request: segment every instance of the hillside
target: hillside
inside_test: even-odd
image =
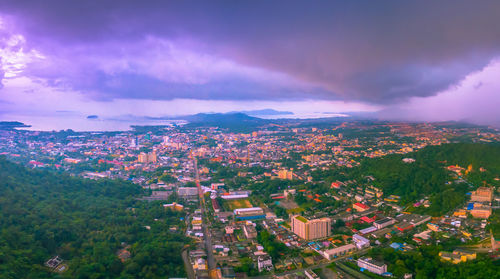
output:
[[[249,116],[243,113],[201,113],[181,118],[190,122],[185,127],[217,127],[231,130],[237,132],[248,132],[253,130],[257,127],[268,123],[268,121],[260,118]]]
[[[392,194],[401,196],[403,202],[410,203],[427,196],[431,199],[431,207],[427,210],[429,214],[438,215],[446,213],[465,201],[466,193],[484,184],[499,186],[499,182],[493,178],[500,176],[500,144],[468,144],[462,143],[460,144],[449,144],[438,146],[429,146],[417,152],[401,155],[392,155],[377,159],[371,159],[364,161],[356,171],[357,176],[366,175],[371,175],[376,179],[374,183],[383,189],[385,194]],[[472,171],[463,176],[471,185],[464,183],[455,183],[452,173],[444,168],[450,165],[458,165],[464,168],[472,165]],[[403,163],[402,158],[415,158],[415,163]],[[483,171],[478,170],[483,167]]]
[[[326,171],[318,170],[312,173],[316,180],[325,180],[327,188],[332,181],[339,180],[343,181],[353,179],[360,183],[373,185],[383,190],[385,196],[392,195],[401,196],[401,205],[409,205],[423,198],[427,197],[431,203],[430,208],[420,208],[421,212],[437,216],[447,213],[459,206],[464,204],[467,198],[466,193],[484,185],[500,187],[500,144],[458,143],[435,146],[429,146],[419,151],[406,154],[395,154],[377,158],[368,158],[362,161],[359,167],[351,168],[337,168]],[[445,168],[451,165],[458,165],[464,169],[462,177],[467,182],[463,182],[453,173]],[[404,163],[402,158],[412,158],[416,161],[412,163]],[[471,171],[466,174],[464,170],[471,166]],[[367,179],[372,176],[373,181]]]
[[[147,278],[181,276],[185,275],[180,251],[185,241],[182,235],[169,233],[169,225],[181,225],[179,219],[180,213],[165,211],[161,204],[140,202],[135,200],[142,192],[141,188],[128,182],[107,180],[94,181],[35,170],[30,170],[0,158],[0,278]],[[47,260],[58,254],[70,268],[58,276],[43,265]],[[130,260],[122,262],[117,256],[118,251],[126,246],[131,254]],[[146,225],[151,226],[150,230],[144,229]]]

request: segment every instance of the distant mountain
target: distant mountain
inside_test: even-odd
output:
[[[10,130],[14,129],[19,128],[31,127],[31,125],[27,125],[21,122],[15,121],[0,121],[0,130]]]
[[[86,119],[98,119],[98,115],[90,115],[86,117],[88,118]]]
[[[186,120],[190,123],[185,126],[190,127],[204,127],[213,126],[223,128],[230,129],[234,131],[245,132],[252,130],[259,126],[266,124],[269,121],[259,118],[250,116],[243,113],[201,113],[193,115],[180,117],[178,118],[180,119]]]
[[[283,115],[292,115],[295,113],[288,111],[279,111],[272,109],[262,109],[260,110],[254,110],[242,111],[238,111],[228,112],[231,113],[243,113],[250,116],[264,116]]]
[[[262,120],[259,118],[250,116],[244,113],[239,112],[235,113],[200,113],[193,115],[179,117],[193,123],[204,122],[222,122],[226,123],[230,122],[253,121]]]

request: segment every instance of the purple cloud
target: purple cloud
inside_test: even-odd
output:
[[[60,60],[70,73],[83,75],[66,80],[74,89],[100,91],[102,95],[169,99],[181,96],[192,98],[250,99],[300,97],[307,98],[357,100],[380,103],[403,101],[412,96],[431,96],[458,82],[471,72],[480,70],[499,54],[500,32],[498,28],[500,5],[497,1],[486,1],[479,4],[467,1],[403,3],[399,1],[379,3],[367,2],[348,3],[336,2],[307,3],[299,2],[245,2],[223,1],[198,2],[185,1],[179,2],[151,1],[139,4],[135,1],[74,1],[18,1],[0,4],[0,8],[15,22],[15,29],[26,37],[28,47],[39,49],[51,59]],[[202,57],[206,55],[231,62],[237,65],[261,70],[264,77],[268,73],[282,74],[303,87],[290,86],[275,80],[264,82],[254,76],[211,75],[205,83],[197,83],[196,74],[188,71],[186,76],[195,75],[195,80],[183,79],[178,82],[136,68],[135,73],[126,50],[136,47],[136,53],[146,61],[155,61],[145,54],[151,49],[139,47],[150,38],[157,38],[159,42],[181,43],[179,48],[186,48]],[[97,52],[102,60],[114,63],[121,61],[129,67],[111,74],[91,67],[83,60],[88,55],[91,60]],[[134,80],[134,92],[105,85],[130,84],[129,79]],[[176,76],[186,69],[179,67],[168,73]],[[61,73],[54,73],[54,81],[58,79]],[[207,64],[207,71],[211,72],[212,65]]]

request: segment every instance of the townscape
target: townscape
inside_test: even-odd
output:
[[[172,234],[187,237],[180,252],[188,278],[229,278],[244,277],[267,278],[425,278],[423,271],[433,272],[444,267],[466,266],[470,262],[487,261],[491,266],[483,272],[498,272],[498,266],[490,263],[499,257],[500,239],[500,196],[499,131],[492,128],[458,123],[410,123],[360,120],[344,121],[338,119],[332,122],[311,124],[298,121],[271,123],[243,131],[216,126],[190,125],[139,126],[130,131],[114,132],[76,132],[72,131],[46,132],[12,129],[0,130],[0,154],[7,159],[31,168],[69,174],[87,179],[128,181],[143,188],[136,201],[178,215],[178,222],[172,223],[160,219]],[[55,254],[44,265],[61,274],[72,272],[68,259]],[[135,255],[125,242],[116,252],[123,263]],[[427,254],[430,259],[421,266],[407,259]],[[153,235],[155,223],[144,225]]]

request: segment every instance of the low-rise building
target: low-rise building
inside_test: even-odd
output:
[[[356,246],[353,244],[349,244],[331,249],[326,250],[321,253],[326,259],[331,260],[339,256],[341,256],[347,254],[356,250]]]
[[[250,208],[242,208],[234,209],[233,212],[236,218],[236,219],[243,220],[247,220],[264,219],[265,215],[263,209],[259,207],[254,207]]]
[[[266,255],[261,255],[263,256],[258,256],[257,263],[259,272],[261,272],[265,270],[269,271],[273,269],[272,259],[270,256]]]
[[[310,279],[319,279],[320,277],[314,272],[310,269],[306,269],[308,270],[304,270],[306,271],[304,272],[307,278]]]
[[[250,225],[246,225],[244,226],[243,227],[243,231],[245,235],[248,239],[256,238],[257,237],[257,233],[256,229],[252,226]]]
[[[354,234],[352,237],[353,241],[355,242],[356,246],[358,249],[362,249],[370,246],[370,241],[366,238],[357,234]]]
[[[456,264],[468,261],[468,260],[472,260],[476,259],[476,253],[457,249],[458,250],[456,250],[452,252],[441,251],[439,254],[442,260],[451,262],[454,264]]]
[[[389,226],[395,223],[396,221],[395,219],[388,217],[378,220],[376,220],[373,224],[377,229],[381,229],[385,227]]]
[[[164,208],[168,208],[176,211],[182,211],[184,208],[184,206],[180,204],[174,202],[170,204],[163,204]]]
[[[353,209],[357,210],[358,212],[362,212],[368,210],[370,207],[364,204],[358,202],[358,203],[353,204]]]
[[[362,257],[364,258],[359,258],[357,261],[357,265],[361,268],[363,268],[373,273],[380,275],[387,272],[387,265],[383,263],[376,261],[371,258],[367,257]]]
[[[488,219],[492,213],[492,210],[490,206],[481,205],[477,205],[475,204],[473,209],[469,211],[474,218]]]

